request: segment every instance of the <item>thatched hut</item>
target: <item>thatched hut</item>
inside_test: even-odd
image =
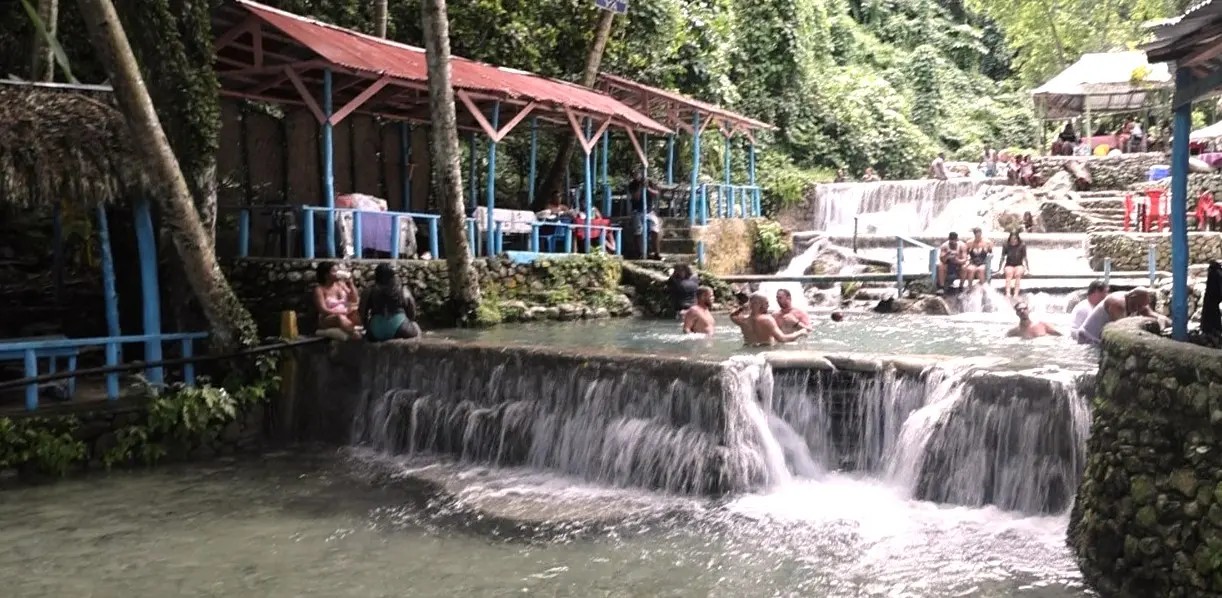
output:
[[[0,204],[21,207],[47,206],[57,202],[90,205],[119,202],[132,197],[148,196],[148,180],[134,155],[126,125],[106,87],[53,85],[0,81]]]

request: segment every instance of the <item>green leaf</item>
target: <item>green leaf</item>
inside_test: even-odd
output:
[[[52,50],[56,61],[68,81],[75,84],[79,83],[72,71],[67,56],[55,35],[50,34],[44,23],[38,14],[36,9],[30,4],[29,0],[21,0],[23,6],[28,16],[31,20],[38,34],[45,40]]]

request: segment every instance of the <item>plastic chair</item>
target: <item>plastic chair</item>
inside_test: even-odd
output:
[[[1217,207],[1213,196],[1211,192],[1205,191],[1199,196],[1195,213],[1198,231],[1204,231],[1209,230],[1209,226],[1217,211]]]
[[[558,225],[550,226],[547,234],[540,234],[540,241],[541,248],[545,246],[548,253],[556,253],[557,244],[564,249],[567,235],[567,224],[572,224],[572,218],[562,217],[557,219]]]
[[[1127,193],[1124,198],[1123,230],[1128,233],[1132,224],[1132,218],[1134,207],[1134,201],[1131,193]]]
[[[1165,191],[1161,189],[1150,189],[1146,191],[1149,200],[1148,207],[1145,218],[1145,230],[1148,232],[1154,230],[1155,226],[1160,231],[1167,229],[1168,221]]]

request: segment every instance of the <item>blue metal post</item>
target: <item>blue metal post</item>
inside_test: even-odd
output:
[[[141,276],[143,327],[143,334],[155,337],[161,335],[159,284],[157,266],[157,252],[151,215],[150,203],[146,198],[135,202],[133,207]],[[145,341],[145,361],[150,362],[162,361],[161,341],[157,337]],[[164,383],[163,368],[153,367],[146,371],[147,379],[154,384]]]
[[[486,191],[486,227],[486,239],[489,257],[499,252],[499,234],[494,230],[495,186],[495,176],[497,143],[491,138],[488,143],[488,157]],[[490,121],[492,129],[497,130],[499,126],[499,102],[494,102]]]
[[[931,248],[929,251],[929,258],[928,260],[931,284],[933,288],[937,288],[937,273],[938,253],[938,249]]]
[[[731,169],[732,159],[732,137],[729,135],[724,135],[724,153],[723,160],[724,180],[725,188],[721,195],[721,200],[723,204],[727,204],[727,194],[728,196],[727,217],[734,217],[734,194],[730,187],[732,183]],[[742,216],[746,216],[745,211]]]
[[[475,219],[471,218],[467,218],[467,234],[469,241],[469,251],[472,257],[477,256],[477,242],[478,238],[477,233],[477,227]]]
[[[1104,276],[1103,280],[1106,285],[1110,285],[1110,281],[1112,266],[1112,261],[1110,257],[1104,259]]]
[[[649,221],[649,166],[648,157],[649,138],[648,134],[643,134],[643,141],[642,148],[646,155],[646,159],[643,166],[643,184],[640,191],[642,199],[642,212],[641,259],[648,259]],[[629,198],[630,206],[633,198]],[[636,134],[630,131],[629,135]]]
[[[699,112],[695,112],[693,118],[693,160],[690,178],[689,221],[691,225],[695,225],[697,221],[697,208],[699,204],[700,196],[698,188],[700,167],[701,149],[701,143],[700,116]]]
[[[183,369],[183,380],[186,385],[191,386],[195,385],[195,372],[193,363],[189,362],[184,364]],[[187,359],[193,357],[193,346],[194,340],[189,338],[181,340],[181,346],[182,358]]]
[[[591,243],[593,196],[592,190],[593,180],[593,156],[589,153],[585,153],[583,161],[584,198],[585,228],[584,248],[587,255],[591,250]],[[585,135],[587,139],[591,136],[591,123],[587,117],[585,124]]]
[[[904,285],[903,269],[904,247],[904,243],[902,239],[900,239],[897,246],[896,274],[897,286],[897,297],[902,296]]]
[[[752,215],[755,217],[761,217],[760,192],[757,186],[756,175],[756,156],[755,147],[753,142],[749,142],[748,147],[748,169],[749,183],[752,187]]]
[[[238,228],[239,242],[238,257],[243,258],[248,257],[249,253],[250,221],[250,208],[243,208],[239,211],[238,218]]]
[[[439,245],[438,222],[438,218],[429,218],[429,238],[431,258],[434,259],[438,259],[439,255]]]
[[[354,210],[351,212],[353,221],[353,237],[354,257],[357,259],[363,259],[363,220],[361,210]]]
[[[307,209],[302,209],[303,219],[303,241],[305,257],[310,260],[315,258],[315,228],[314,211]]]
[[[1156,278],[1157,256],[1157,252],[1156,245],[1152,242],[1148,245],[1147,258],[1148,274],[1149,284],[1153,287]]]
[[[98,230],[103,284],[105,312],[108,336],[116,337],[121,335],[115,277],[114,259],[111,247],[107,215],[105,207],[100,204],[97,208]]]
[[[1186,220],[1187,204],[1187,182],[1189,155],[1189,137],[1192,126],[1192,104],[1190,101],[1175,107],[1174,116],[1172,149],[1171,214],[1171,267],[1172,281],[1171,304],[1173,338],[1183,341],[1187,339],[1188,309],[1188,293],[1187,278],[1189,259],[1189,249]],[[1177,91],[1190,85],[1192,77],[1189,69],[1181,68],[1176,70],[1176,83]]]
[[[108,342],[105,347],[105,362],[107,366],[114,366],[118,365],[120,360],[119,353],[121,348],[119,344],[115,342]],[[119,397],[118,373],[112,372],[106,375],[106,382],[107,396],[109,400],[117,400]]]
[[[667,151],[666,174],[667,185],[674,185],[674,168],[675,138],[673,134],[668,135]]]
[[[470,193],[470,198],[469,202],[471,206],[478,206],[478,192],[477,169],[476,154],[477,142],[475,134],[471,133],[469,137],[469,149],[470,163],[469,167]]]
[[[324,116],[322,149],[323,153],[323,169],[324,205],[328,208],[327,217],[327,248],[329,257],[336,257],[335,226],[335,215],[333,211],[335,198],[334,177],[334,162],[333,129],[329,119],[332,115],[332,73],[330,69],[324,69],[323,112]]]
[[[392,214],[391,219],[391,228],[390,253],[392,259],[400,259],[401,243],[400,218],[399,214]]]
[[[535,203],[537,168],[537,140],[538,124],[537,117],[532,117],[530,128],[530,152],[529,163],[528,186],[528,204],[533,210]]]
[[[601,166],[601,181],[603,196],[603,207],[602,211],[604,216],[609,218],[612,212],[611,209],[612,195],[609,180],[609,132],[604,132],[602,139]]]
[[[402,209],[405,211],[411,211],[412,207],[411,201],[412,197],[412,179],[413,175],[411,167],[412,139],[411,125],[407,123],[400,123],[400,149],[401,153],[400,172],[402,191]]]
[[[27,378],[32,378],[38,375],[37,359],[36,354],[34,349],[26,349],[23,354],[24,376]],[[38,383],[30,383],[26,385],[26,404],[27,410],[32,411],[36,410],[38,406]]]

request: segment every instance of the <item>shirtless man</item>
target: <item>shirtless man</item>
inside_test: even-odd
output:
[[[714,333],[715,322],[711,310],[713,303],[713,290],[706,286],[700,286],[697,291],[695,303],[683,314],[683,330],[685,334],[710,334]]]
[[[948,236],[948,240],[942,244],[939,250],[939,261],[937,267],[937,282],[940,293],[952,287],[955,280],[961,278],[961,270],[968,259],[967,244],[960,242],[957,232],[951,232]]]
[[[1151,317],[1157,319],[1162,326],[1166,319],[1154,312],[1151,306],[1153,297],[1148,289],[1140,287],[1127,292],[1120,291],[1109,294],[1095,306],[1079,330],[1076,339],[1080,344],[1089,344],[1097,346],[1101,344],[1102,331],[1107,324],[1131,316]]]
[[[1019,324],[1008,332],[1007,336],[1014,337],[1020,337],[1024,339],[1031,339],[1044,336],[1061,336],[1061,333],[1048,324],[1043,322],[1036,322],[1031,320],[1029,316],[1029,308],[1025,303],[1021,302],[1015,306],[1015,311],[1019,318]]]
[[[791,333],[801,329],[811,329],[811,321],[809,315],[801,309],[793,307],[791,292],[785,289],[779,289],[776,294],[776,300],[780,310],[773,315],[780,329],[786,333]]]
[[[767,296],[760,293],[755,293],[750,298],[746,306],[741,306],[731,314],[731,320],[741,328],[745,344],[752,346],[771,346],[778,342],[785,343],[794,341],[809,333],[810,329],[805,328],[791,333],[783,332],[772,315],[767,312],[769,307]]]

